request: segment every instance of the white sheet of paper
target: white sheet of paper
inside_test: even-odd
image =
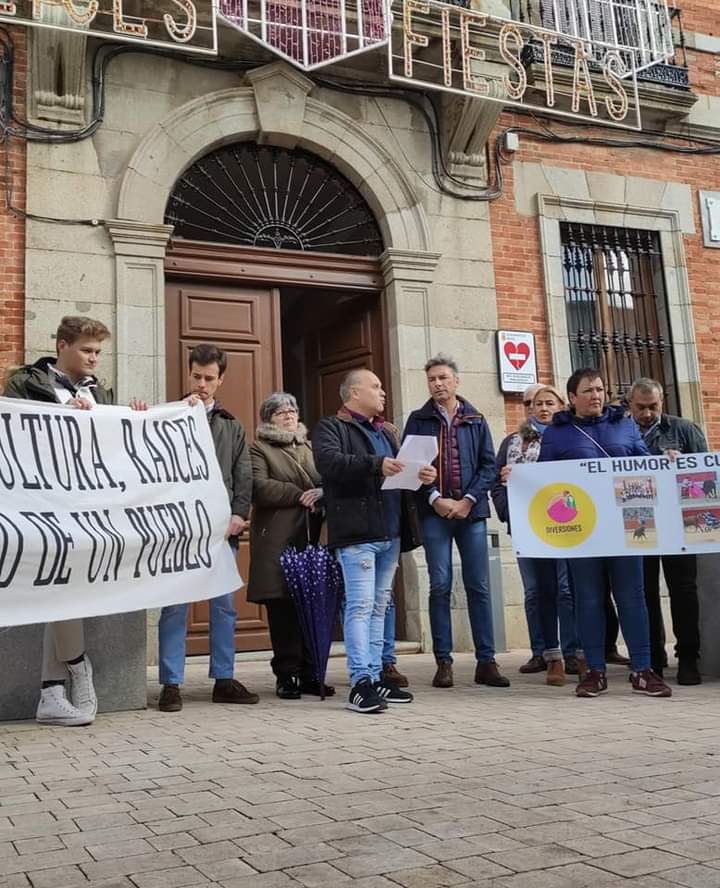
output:
[[[402,444],[396,458],[404,464],[405,468],[398,474],[385,479],[382,486],[382,490],[394,490],[398,489],[413,490],[418,490],[421,484],[417,474],[422,467],[431,464],[438,454],[437,438],[430,435],[409,435]]]

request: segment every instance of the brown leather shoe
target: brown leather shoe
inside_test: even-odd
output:
[[[530,674],[542,672],[547,669],[547,664],[542,656],[532,656],[528,661],[519,668],[519,672],[523,674]]]
[[[546,684],[550,686],[561,687],[565,685],[565,672],[562,660],[552,660],[548,662],[547,667]]]
[[[182,710],[183,706],[182,698],[178,685],[167,684],[163,686],[158,703],[158,710],[164,712],[177,712]]]
[[[434,677],[432,681],[432,686],[438,688],[450,688],[454,686],[453,669],[451,663],[439,663]]]
[[[405,688],[409,686],[409,683],[407,677],[398,671],[395,665],[390,663],[383,665],[382,673],[382,679],[391,683],[400,688]]]
[[[492,687],[510,687],[510,681],[500,673],[496,662],[494,660],[477,664],[475,672],[475,683],[482,684]]]
[[[224,680],[216,680],[213,690],[212,699],[212,703],[247,704],[257,704],[259,701],[259,696],[246,688],[239,682],[233,679],[228,679]]]

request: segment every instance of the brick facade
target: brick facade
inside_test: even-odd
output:
[[[0,384],[4,379],[7,369],[23,361],[24,345],[25,279],[25,220],[7,210],[7,170],[9,165],[10,175],[10,186],[12,206],[21,210],[25,208],[26,186],[26,143],[15,138],[0,144]],[[26,32],[21,28],[10,28],[9,32],[15,45],[15,61],[13,91],[14,108],[18,116],[24,118],[27,74]]]
[[[717,300],[719,251],[703,247],[698,191],[720,191],[720,155],[685,155],[650,149],[618,148],[550,143],[521,134],[519,150],[504,168],[505,188],[503,196],[491,205],[491,219],[499,328],[532,330],[536,337],[541,381],[552,382],[542,258],[538,218],[518,212],[515,201],[513,162],[533,163],[567,169],[635,177],[690,185],[696,233],[683,238],[689,277],[692,308],[700,367],[703,403],[707,433],[712,446],[720,446],[720,404],[716,382],[720,368],[720,307]],[[688,57],[692,87],[697,94],[719,96],[718,56],[689,50]],[[683,3],[684,25],[708,34],[718,31],[719,18],[716,3],[708,1]],[[596,128],[571,127],[553,121],[549,127],[564,134],[597,138],[616,135]],[[522,415],[520,396],[507,396],[506,414],[508,430],[516,427]],[[498,130],[514,125],[538,128],[538,124],[527,116],[504,114],[499,121]],[[561,386],[565,380],[554,380]]]

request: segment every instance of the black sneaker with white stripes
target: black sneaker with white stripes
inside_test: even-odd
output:
[[[372,713],[380,711],[385,708],[375,688],[369,678],[365,677],[359,681],[351,688],[346,708],[352,711],[360,713]]]
[[[375,690],[379,698],[389,704],[407,704],[413,702],[414,698],[412,694],[398,687],[393,683],[382,679],[374,683]]]

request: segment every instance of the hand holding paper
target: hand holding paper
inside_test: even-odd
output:
[[[403,489],[408,490],[418,490],[422,483],[419,474],[423,468],[429,466],[436,457],[438,452],[437,441],[434,436],[416,435],[411,435],[406,438],[397,455],[396,460],[404,466],[401,471],[394,475],[386,478],[382,486],[383,490]]]

